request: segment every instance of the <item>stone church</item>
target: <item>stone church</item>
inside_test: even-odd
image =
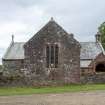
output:
[[[33,81],[34,84],[40,83],[43,84],[53,84],[53,83],[57,84],[61,83],[65,84],[76,83],[81,83],[83,75],[86,81],[90,79],[90,80],[94,81],[105,82],[105,78],[102,78],[102,76],[105,72],[105,53],[103,48],[100,42],[101,40],[99,32],[95,35],[96,41],[92,42],[80,42],[75,39],[73,34],[68,33],[59,25],[52,18],[44,27],[31,38],[26,42],[14,42],[14,39],[12,35],[12,41],[5,54],[2,59],[3,67],[9,71],[18,71],[22,72],[25,76],[26,77]],[[85,78],[88,74],[88,78]],[[98,76],[96,75],[99,74]]]

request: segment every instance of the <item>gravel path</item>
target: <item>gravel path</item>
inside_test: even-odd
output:
[[[54,94],[41,94],[29,95],[13,96],[0,96],[0,105],[105,105],[105,91],[96,91],[98,92],[94,91],[96,92],[86,92],[70,93]]]

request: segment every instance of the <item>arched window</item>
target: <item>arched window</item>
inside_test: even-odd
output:
[[[59,67],[58,66],[58,51],[59,49],[57,43],[55,46],[55,68]]]
[[[58,66],[58,57],[59,49],[58,44],[49,44],[47,45],[46,46],[46,62],[47,68],[57,68]]]
[[[49,68],[50,58],[50,53],[49,52],[50,48],[48,44],[46,47],[46,60],[47,68]]]
[[[51,45],[51,53],[50,51],[51,55],[51,59],[49,60],[51,60],[51,64],[54,65],[54,59],[55,61],[54,56],[54,45]]]

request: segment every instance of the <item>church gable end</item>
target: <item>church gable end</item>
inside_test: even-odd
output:
[[[80,79],[80,45],[73,37],[73,35],[70,35],[53,20],[49,21],[47,25],[46,25],[27,42],[26,42],[24,46],[25,52],[25,67],[29,72],[30,70],[30,76],[31,78],[35,78],[35,81],[38,80],[42,82],[46,80],[47,81],[51,81],[51,82],[55,81],[61,83],[61,82],[66,83],[78,83]]]

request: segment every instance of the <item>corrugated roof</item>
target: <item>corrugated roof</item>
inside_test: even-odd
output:
[[[7,50],[3,58],[4,59],[24,59],[24,48],[23,47],[24,43],[22,42],[16,42],[12,44],[11,44]]]
[[[99,43],[93,42],[80,42],[81,48],[80,60],[81,59],[93,59],[99,54],[103,52],[103,51]]]
[[[81,59],[85,59],[85,60],[89,59],[93,59],[99,54],[103,52],[101,47],[100,44],[99,44],[95,42],[80,42],[81,46],[80,60]],[[7,50],[7,51],[4,56],[3,59],[24,59],[24,50],[23,45],[26,43],[20,42],[15,42],[15,43],[10,45],[10,46]],[[83,63],[80,65],[84,64],[85,66],[85,62],[81,62]]]

